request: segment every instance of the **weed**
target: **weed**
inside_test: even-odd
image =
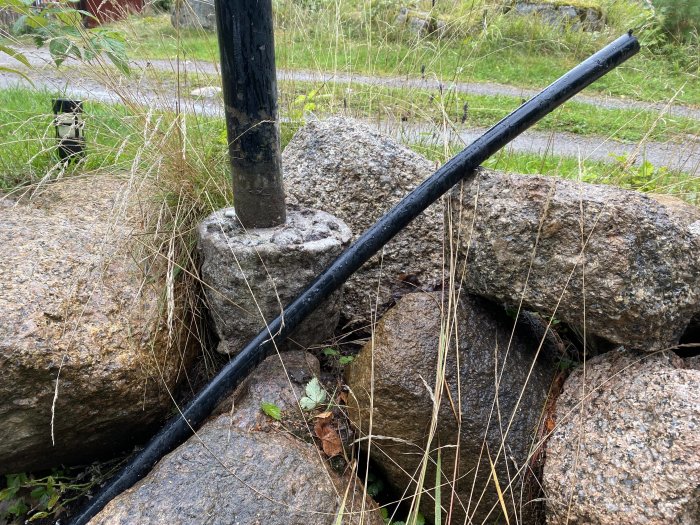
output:
[[[97,486],[114,473],[121,464],[121,458],[102,464],[95,463],[87,467],[73,467],[69,469],[52,469],[50,474],[38,476],[30,473],[9,474],[5,476],[5,487],[0,489],[0,519],[10,520],[23,517],[28,522],[46,518],[58,518],[71,503],[81,498],[93,488]]]
[[[303,410],[308,411],[314,410],[326,401],[327,397],[327,393],[317,378],[313,378],[305,387],[305,394],[299,401],[300,406]]]
[[[273,419],[277,421],[281,421],[281,410],[278,406],[273,403],[265,402],[261,402],[261,410],[267,415]]]
[[[323,355],[332,359],[335,360],[340,367],[343,367],[349,364],[354,360],[355,356],[351,355],[342,355],[339,350],[331,347],[327,347],[322,350]]]
[[[393,0],[358,1],[277,0],[277,64],[287,68],[320,71],[330,78],[335,73],[405,76],[440,81],[446,89],[420,89],[407,86],[367,86],[360,83],[309,82],[281,83],[281,107],[288,109],[281,126],[284,145],[308,115],[344,113],[384,122],[394,117],[440,125],[459,121],[468,126],[488,126],[521,102],[518,96],[483,96],[449,89],[450,82],[495,81],[522,87],[539,87],[627,28],[636,28],[647,49],[635,64],[621,68],[592,87],[597,93],[621,95],[658,102],[680,91],[679,102],[700,105],[700,86],[697,82],[697,41],[673,42],[663,35],[655,13],[621,0],[595,2],[612,26],[591,35],[513,16],[506,2],[472,1],[417,2],[415,8],[430,13],[431,19],[447,21],[444,36],[413,34],[394,25],[400,2]],[[60,174],[55,169],[55,142],[49,110],[53,92],[12,89],[0,91],[0,102],[5,110],[0,118],[1,169],[0,189],[8,192],[19,185],[34,185],[63,176],[117,172],[136,181],[146,179],[159,188],[145,225],[154,233],[141,247],[142,254],[169,266],[170,283],[182,283],[182,293],[193,298],[198,269],[192,253],[195,225],[209,211],[231,202],[223,120],[181,111],[188,99],[171,93],[203,78],[180,70],[173,78],[143,76],[152,82],[161,81],[167,87],[146,103],[126,88],[119,91],[121,105],[86,102],[87,156],[81,163]],[[488,160],[487,166],[525,173],[541,173],[674,194],[698,203],[698,175],[676,172],[644,162],[638,166],[622,156],[607,163],[505,151]],[[573,132],[636,141],[642,139],[683,141],[683,135],[699,135],[697,119],[665,116],[658,124],[654,112],[601,109],[573,102],[541,123],[540,130]],[[218,55],[215,34],[172,27],[167,15],[135,17],[111,26],[126,34],[134,57],[177,58],[178,67],[191,57],[216,62]],[[14,476],[0,494],[12,515],[57,513],[66,500],[54,496],[69,482],[56,473],[36,479],[28,474]],[[328,395],[316,378],[306,384],[300,407],[310,412],[326,404]],[[439,163],[460,147],[415,139],[409,145]],[[458,473],[440,472],[439,448],[435,502],[446,496]],[[118,90],[124,77],[113,69],[92,70],[103,82]],[[341,368],[353,359],[330,346],[321,352]],[[278,406],[263,402],[260,410],[276,421],[282,417]],[[70,42],[52,37],[59,55],[73,53]],[[416,496],[406,524],[422,524]],[[438,369],[435,396],[443,395],[444,369]],[[381,491],[380,484],[368,477],[367,492],[373,496]],[[450,522],[436,503],[434,520]],[[505,494],[511,479],[496,480]],[[384,514],[386,523],[401,523]],[[163,315],[173,314],[169,301]],[[433,457],[425,451],[426,465]],[[183,329],[191,329],[182,317]]]

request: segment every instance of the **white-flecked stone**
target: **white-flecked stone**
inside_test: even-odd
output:
[[[336,215],[349,225],[356,237],[362,234],[404,197],[433,173],[435,165],[423,157],[360,122],[345,118],[335,117],[324,121],[311,122],[299,131],[283,152],[285,193],[301,205],[327,211]],[[373,257],[346,283],[343,313],[348,321],[369,324],[375,308],[380,314],[402,294],[421,289],[431,289],[443,280],[443,215],[440,203],[431,206],[388,243],[379,254]]]
[[[700,371],[671,353],[647,355],[634,353],[621,348],[592,359],[572,372],[556,405],[555,418],[556,426],[547,445],[544,479],[549,525],[577,524],[596,525],[698,525],[700,518]]]
[[[510,174],[481,170],[469,181],[451,191],[452,239],[459,239],[460,267],[465,264],[464,285],[469,291],[517,307],[521,302],[525,308],[586,328],[586,332],[627,347],[649,351],[661,350],[677,344],[692,319],[700,310],[700,238],[688,227],[700,219],[700,209],[671,197],[651,196],[610,186],[596,185],[550,177]]]

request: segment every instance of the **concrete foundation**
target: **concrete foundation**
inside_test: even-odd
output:
[[[280,314],[283,307],[293,299],[323,270],[335,259],[350,242],[352,232],[342,220],[322,211],[288,207],[286,224],[273,228],[243,230],[232,208],[218,211],[206,218],[199,227],[198,249],[202,259],[201,273],[206,298],[220,342],[218,348],[220,352],[235,355],[270,321]],[[343,291],[337,291],[294,331],[282,349],[303,348],[328,340],[332,335],[338,321]]]

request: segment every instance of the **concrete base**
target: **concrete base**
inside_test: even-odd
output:
[[[199,227],[198,249],[202,259],[201,273],[206,298],[220,341],[219,352],[235,355],[270,321],[280,314],[283,307],[293,299],[324,269],[335,259],[350,242],[352,232],[343,221],[325,212],[291,207],[287,211],[287,223],[274,228],[244,230],[236,218],[232,208],[218,211],[206,218]],[[338,291],[326,300],[289,338],[283,349],[306,347],[323,342],[331,337],[339,318],[342,292]]]

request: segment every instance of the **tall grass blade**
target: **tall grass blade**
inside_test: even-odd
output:
[[[442,520],[441,493],[441,452],[438,447],[437,453],[436,468],[435,491],[435,502],[434,521],[435,525],[442,525]]]
[[[508,512],[496,470],[493,461],[488,453],[488,457],[495,488],[497,492],[498,499],[502,509],[507,525],[510,525],[510,522]]]

